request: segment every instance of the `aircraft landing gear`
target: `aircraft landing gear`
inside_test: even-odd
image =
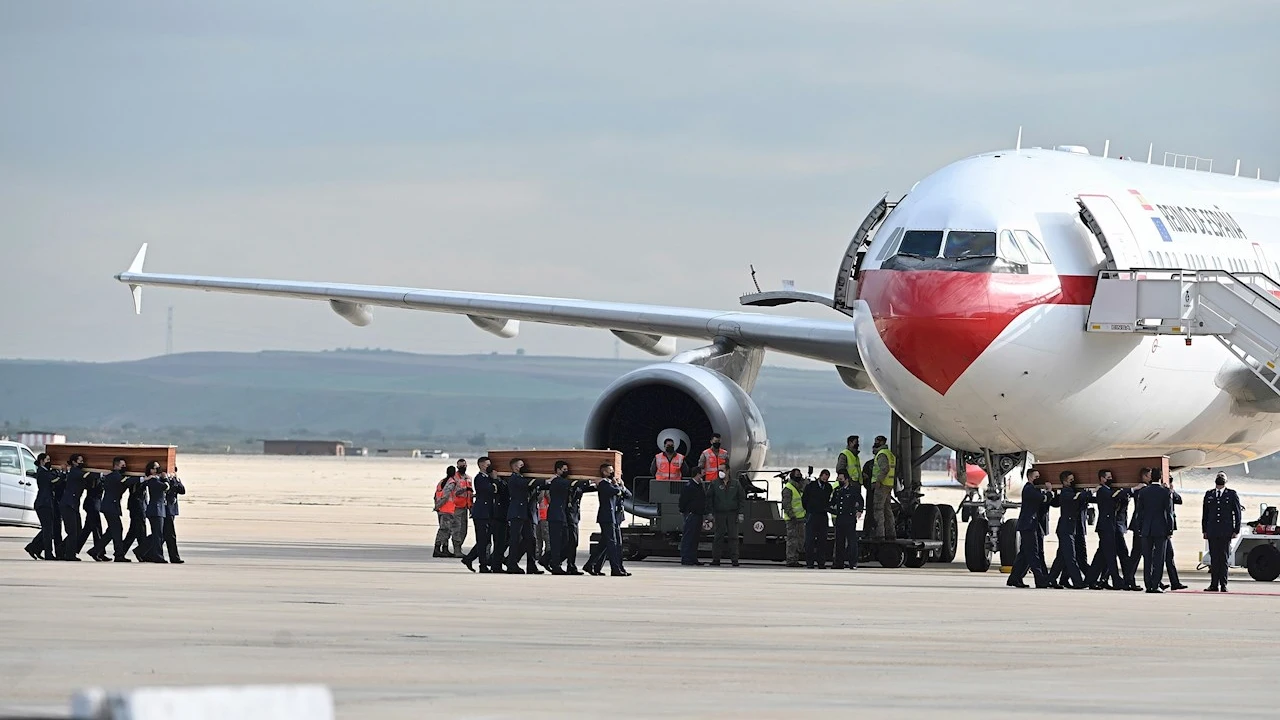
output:
[[[961,505],[963,514],[970,518],[965,540],[965,566],[972,572],[985,572],[990,569],[993,556],[998,557],[1002,565],[1011,565],[1017,550],[1017,539],[1012,520],[1005,522],[1006,511],[1020,505],[1007,499],[1006,475],[1026,459],[1026,452],[999,454],[986,450],[980,453],[963,452],[957,462],[977,465],[986,471],[988,478],[987,487],[980,501],[968,494]]]

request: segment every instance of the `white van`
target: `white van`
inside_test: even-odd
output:
[[[8,441],[0,441],[0,525],[38,527],[40,523],[33,507],[37,491],[35,476],[36,464],[34,455],[29,448],[22,444]]]

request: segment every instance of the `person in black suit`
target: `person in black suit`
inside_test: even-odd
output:
[[[114,561],[119,562],[130,562],[126,555],[123,536],[122,515],[122,507],[121,502],[125,491],[138,483],[138,478],[127,476],[127,461],[122,457],[117,457],[113,459],[113,470],[102,479],[101,483],[103,491],[101,510],[106,520],[106,530],[98,544],[90,552],[91,556],[105,555],[107,544],[111,543],[114,550]]]
[[[585,571],[593,575],[602,575],[603,560],[607,555],[611,568],[611,576],[631,576],[623,567],[620,526],[622,516],[622,499],[631,497],[631,491],[613,477],[615,469],[610,465],[606,471],[609,475],[596,482],[596,489],[599,494],[600,500],[597,518],[600,528],[600,553],[598,558],[594,553]]]
[[[1137,588],[1136,575],[1145,555],[1141,530],[1142,494],[1151,484],[1152,468],[1141,468],[1140,473],[1140,486],[1131,491],[1131,514],[1128,528],[1132,533],[1132,545],[1129,556],[1125,561],[1126,577]]]
[[[133,555],[137,560],[142,561],[144,550],[149,540],[147,535],[146,506],[146,491],[143,478],[138,478],[134,484],[128,487],[128,494],[126,505],[129,515],[129,526],[124,541],[124,554],[128,553],[130,547],[137,542]]]
[[[576,560],[579,543],[579,526],[581,519],[581,503],[583,495],[588,492],[595,492],[597,488],[588,480],[578,480],[571,485],[566,503],[566,521],[564,531],[563,557],[567,564],[565,570],[568,575],[579,575],[584,574],[578,569]],[[599,470],[602,476],[612,478],[613,474],[613,466],[607,463],[600,466]]]
[[[806,484],[802,493],[802,505],[806,511],[805,526],[805,547],[806,567],[812,570],[816,566],[820,569],[825,569],[828,551],[829,511],[833,489],[829,481],[830,473],[824,468],[816,481],[812,480]]]
[[[1173,530],[1173,505],[1171,493],[1163,484],[1153,482],[1140,491],[1139,516],[1144,555],[1144,574],[1146,593],[1162,593],[1161,587],[1168,542]]]
[[[84,469],[84,456],[78,453],[70,457],[62,496],[59,508],[63,524],[64,533],[63,552],[59,559],[70,561],[79,561],[78,554],[81,547],[80,539],[81,535],[80,503],[82,494],[86,486],[91,482],[90,473]]]
[[[543,557],[539,559],[543,567],[554,575],[562,575],[567,574],[562,566],[564,559],[564,543],[569,494],[574,483],[568,477],[571,471],[569,464],[562,460],[555,463],[554,470],[555,474],[548,484],[548,505],[547,509],[548,537],[547,547]]]
[[[1170,539],[1166,546],[1166,569],[1169,579],[1169,583],[1167,587],[1175,591],[1187,589],[1186,585],[1181,583],[1178,574],[1176,567],[1171,533]],[[1173,481],[1171,477],[1160,479],[1160,471],[1153,469],[1153,475],[1169,489],[1173,505],[1173,518],[1172,529],[1175,533],[1177,529],[1176,510],[1176,505],[1183,504],[1183,499],[1173,486]]]
[[[678,509],[682,513],[684,521],[680,547],[681,553],[681,564],[688,566],[699,566],[703,564],[698,560],[698,548],[704,516],[708,515],[707,500],[707,492],[700,476],[692,476],[684,480],[679,499]]]
[[[475,543],[469,552],[461,558],[461,562],[471,571],[475,573],[474,561],[480,559],[480,573],[489,573],[497,568],[491,564],[491,546],[493,542],[493,522],[495,515],[495,496],[496,486],[491,473],[491,460],[486,456],[477,460],[478,472],[473,481],[474,501],[471,510],[471,517],[475,531]]]
[[[40,453],[36,459],[36,478],[37,493],[33,506],[41,525],[41,529],[26,547],[26,552],[34,559],[55,560],[59,552],[60,537],[58,507],[54,497],[54,485],[60,483],[58,471],[53,468],[48,453]]]
[[[1048,494],[1041,488],[1042,481],[1038,470],[1033,469],[1027,472],[1027,480],[1022,490],[1020,511],[1016,526],[1020,539],[1019,551],[1007,583],[1011,587],[1027,588],[1023,580],[1029,569],[1033,573],[1036,588],[1049,587],[1048,575],[1043,556],[1043,544],[1044,527],[1042,517],[1047,511],[1049,500]]]
[[[1238,537],[1241,520],[1241,505],[1236,492],[1226,487],[1225,473],[1219,471],[1215,478],[1215,488],[1206,492],[1203,502],[1201,523],[1204,537],[1208,542],[1210,554],[1210,584],[1207,590],[1211,592],[1227,592],[1228,570],[1228,553],[1232,539]]]
[[[493,550],[489,560],[490,569],[494,572],[502,572],[505,568],[508,548],[509,526],[506,520],[510,505],[510,494],[506,478],[501,477],[495,469],[491,469],[490,474],[494,484],[494,498],[493,519],[491,525],[493,536]]]
[[[1075,475],[1069,471],[1062,471],[1060,475],[1061,490],[1052,497],[1051,504],[1060,508],[1059,519],[1055,530],[1058,541],[1058,552],[1049,574],[1050,587],[1059,588],[1083,589],[1085,585],[1076,556],[1078,547],[1077,536],[1081,530],[1081,519],[1087,494],[1077,489]]]
[[[175,564],[184,564],[177,549],[176,528],[175,523],[179,513],[179,501],[178,496],[186,494],[185,486],[177,474],[176,464],[168,478],[169,487],[165,494],[166,512],[163,535],[164,543],[167,549],[170,563]]]
[[[525,465],[523,459],[516,458],[510,462],[512,473],[507,479],[509,502],[507,517],[509,549],[507,561],[507,574],[544,574],[536,566],[533,538],[534,528],[531,523],[531,497],[546,488],[546,482],[541,479],[531,479],[522,475]],[[522,555],[526,561],[524,571],[518,566]],[[536,513],[536,505],[532,511]]]
[[[147,496],[145,508],[145,514],[150,530],[145,546],[139,548],[142,561],[166,564],[162,550],[165,519],[167,514],[166,494],[169,488],[168,478],[161,470],[159,461],[151,461],[147,466],[143,481]]]
[[[1117,489],[1112,486],[1115,477],[1109,469],[1103,469],[1099,471],[1099,486],[1092,500],[1098,507],[1096,530],[1099,537],[1099,545],[1086,580],[1093,590],[1109,589],[1113,590],[1140,589],[1128,585],[1122,568],[1128,561],[1129,552],[1124,536],[1127,519],[1127,505],[1131,492],[1126,488]]]

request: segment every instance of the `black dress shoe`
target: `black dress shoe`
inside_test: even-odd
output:
[[[1130,591],[1143,591],[1142,587],[1135,585],[1133,585],[1126,588],[1125,589],[1125,590]]]
[[[129,563],[134,562],[125,556],[115,557],[114,562],[121,563]]]
[[[525,574],[535,575],[540,574],[545,574],[545,572],[534,567],[529,567],[531,568],[526,568]]]
[[[740,562],[736,560],[735,560],[730,563],[734,567],[738,567],[740,566]]]
[[[1050,582],[1046,587],[1053,589],[1062,589],[1065,587],[1061,584],[1056,582]]]
[[[710,566],[717,567],[721,566],[721,562],[719,560],[715,560],[710,563]]]
[[[1148,589],[1144,592],[1151,594],[1162,594],[1165,592],[1157,587],[1152,589]]]
[[[1010,582],[1006,582],[1007,586],[1015,588],[1019,588],[1023,589],[1031,587],[1023,582],[1016,582],[1018,583]]]
[[[570,567],[566,572],[567,575],[583,575],[584,573],[575,567]]]
[[[1188,589],[1188,586],[1184,584],[1179,584],[1172,586],[1171,590],[1176,591]]]
[[[518,567],[508,567],[506,571],[507,574],[525,574],[525,571]]]
[[[1170,586],[1166,584],[1162,583],[1158,586],[1160,590],[1165,591],[1170,589]]]
[[[476,571],[473,565],[474,559],[467,557],[462,557],[461,562],[468,570],[472,572],[476,572]]]
[[[611,572],[610,575],[613,576],[632,576],[628,571],[623,570],[616,572]]]
[[[554,575],[567,575],[568,573],[559,567],[555,566],[550,568],[550,573]]]
[[[80,560],[82,559],[77,556],[68,556],[70,557],[62,558],[66,561],[82,561]]]
[[[1206,590],[1206,592],[1218,592],[1219,588],[1216,586],[1209,586]]]
[[[186,562],[185,561],[179,558],[180,559],[174,559],[170,560],[171,565],[172,564],[183,564]]]

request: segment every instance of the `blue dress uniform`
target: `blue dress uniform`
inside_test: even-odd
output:
[[[80,549],[81,526],[80,507],[81,496],[85,488],[91,481],[90,474],[81,467],[75,467],[68,471],[59,508],[63,523],[64,534],[63,553],[61,557],[64,560],[78,560],[78,553]]]
[[[36,468],[36,478],[37,494],[33,504],[42,528],[26,547],[26,552],[34,558],[54,560],[59,551],[60,539],[58,510],[54,495],[55,483],[60,483],[60,474],[46,464]]]
[[[833,569],[842,569],[846,566],[851,569],[857,569],[859,550],[856,524],[859,513],[863,512],[865,507],[860,485],[853,483],[837,487],[831,495],[830,512],[834,515],[835,535],[835,546],[833,552]]]
[[[1147,593],[1159,593],[1165,565],[1168,542],[1173,530],[1173,501],[1169,489],[1160,484],[1153,483],[1142,489],[1140,495],[1140,507],[1138,515],[1143,540],[1145,585]]]
[[[1126,488],[1117,489],[1102,483],[1092,497],[1098,508],[1098,516],[1096,524],[1096,531],[1099,537],[1099,545],[1087,580],[1094,589],[1101,589],[1108,586],[1112,589],[1124,589],[1130,587],[1127,573],[1121,571],[1127,566],[1129,551],[1124,537],[1127,521],[1127,505],[1131,492]]]
[[[1128,528],[1132,533],[1132,545],[1126,567],[1127,576],[1133,584],[1133,586],[1137,586],[1136,579],[1136,573],[1145,555],[1144,545],[1145,541],[1142,535],[1141,525],[1142,507],[1142,493],[1150,487],[1148,483],[1131,490],[1131,517]]]
[[[489,560],[490,568],[495,572],[500,572],[505,566],[508,547],[508,530],[507,515],[510,503],[510,495],[506,480],[491,470],[491,477],[494,483],[494,505],[491,526],[493,538],[493,550]]]
[[[1029,480],[1024,485],[1021,495],[1021,505],[1016,527],[1020,537],[1020,548],[1007,584],[1016,587],[1025,587],[1023,580],[1029,569],[1032,573],[1037,588],[1049,587],[1048,573],[1043,556],[1043,539],[1045,528],[1042,518],[1047,511],[1049,500],[1047,493]]]
[[[99,544],[92,549],[95,554],[104,554],[108,543],[113,544],[114,558],[117,562],[128,562],[123,535],[122,517],[123,513],[122,502],[125,491],[134,487],[140,482],[140,478],[127,476],[124,472],[114,471],[104,476],[102,483],[103,495],[100,509],[106,520],[106,529]]]
[[[84,522],[77,544],[77,552],[82,549],[91,535],[94,541],[88,554],[96,560],[103,560],[107,559],[95,551],[103,544],[103,533],[101,507],[103,492],[101,481],[102,476],[97,473],[87,476],[84,494],[83,508],[84,512]]]
[[[1234,490],[1223,487],[1218,487],[1207,492],[1203,501],[1201,522],[1203,533],[1209,543],[1211,581],[1208,590],[1226,592],[1228,576],[1228,552],[1232,538],[1238,534],[1242,518],[1239,498]]]
[[[577,568],[576,560],[579,543],[579,526],[581,519],[581,503],[584,493],[595,492],[596,488],[588,481],[581,480],[574,483],[570,488],[566,504],[566,521],[564,531],[564,543],[563,548],[564,558],[567,562],[566,572],[571,575],[579,575],[583,573]]]
[[[490,546],[493,541],[493,523],[495,515],[495,494],[497,487],[491,474],[483,471],[477,474],[473,482],[474,498],[471,514],[476,537],[473,547],[460,561],[471,570],[476,559],[480,559],[480,573],[488,573],[496,569],[496,565],[491,564]]]
[[[611,567],[611,576],[627,576],[631,574],[623,568],[620,527],[624,518],[622,500],[632,496],[631,491],[624,486],[615,485],[611,480],[603,479],[596,485],[600,500],[597,518],[600,528],[600,543],[597,551],[589,560],[585,571],[594,575],[602,574],[603,560],[607,557]]]
[[[1059,519],[1055,530],[1058,541],[1058,552],[1049,575],[1050,585],[1060,584],[1065,587],[1080,588],[1085,586],[1084,579],[1081,574],[1077,557],[1078,543],[1084,506],[1089,494],[1072,487],[1065,487],[1053,497],[1051,504],[1060,508]]]
[[[524,556],[526,560],[525,574],[543,574],[535,565],[533,527],[530,521],[531,507],[533,514],[537,512],[535,503],[530,502],[532,495],[544,489],[546,485],[545,480],[525,478],[521,473],[513,473],[507,479],[507,487],[509,495],[509,503],[507,515],[509,553],[507,560],[507,572],[517,574],[522,572],[519,567],[520,556]]]
[[[147,540],[146,515],[146,493],[143,478],[138,478],[136,483],[129,487],[126,505],[129,516],[129,526],[124,541],[124,552],[127,553],[130,547],[136,542],[137,546],[134,551],[135,558],[141,560]]]
[[[1171,533],[1170,539],[1166,546],[1166,569],[1169,579],[1169,585],[1175,590],[1184,589],[1188,586],[1181,584],[1176,567]],[[1180,494],[1174,488],[1169,488],[1173,506],[1183,504],[1183,500]],[[1176,512],[1176,507],[1172,507],[1172,529],[1175,533],[1177,529]]]
[[[166,563],[162,553],[162,548],[165,520],[167,513],[166,495],[168,488],[168,481],[163,475],[157,474],[144,479],[147,497],[145,508],[145,515],[150,527],[150,532],[146,544],[140,547],[142,558],[147,562]]]
[[[185,562],[180,558],[177,547],[175,521],[179,514],[179,495],[185,495],[186,491],[181,479],[172,475],[169,479],[169,487],[165,494],[166,510],[163,539],[168,551],[170,563],[181,564]]]

